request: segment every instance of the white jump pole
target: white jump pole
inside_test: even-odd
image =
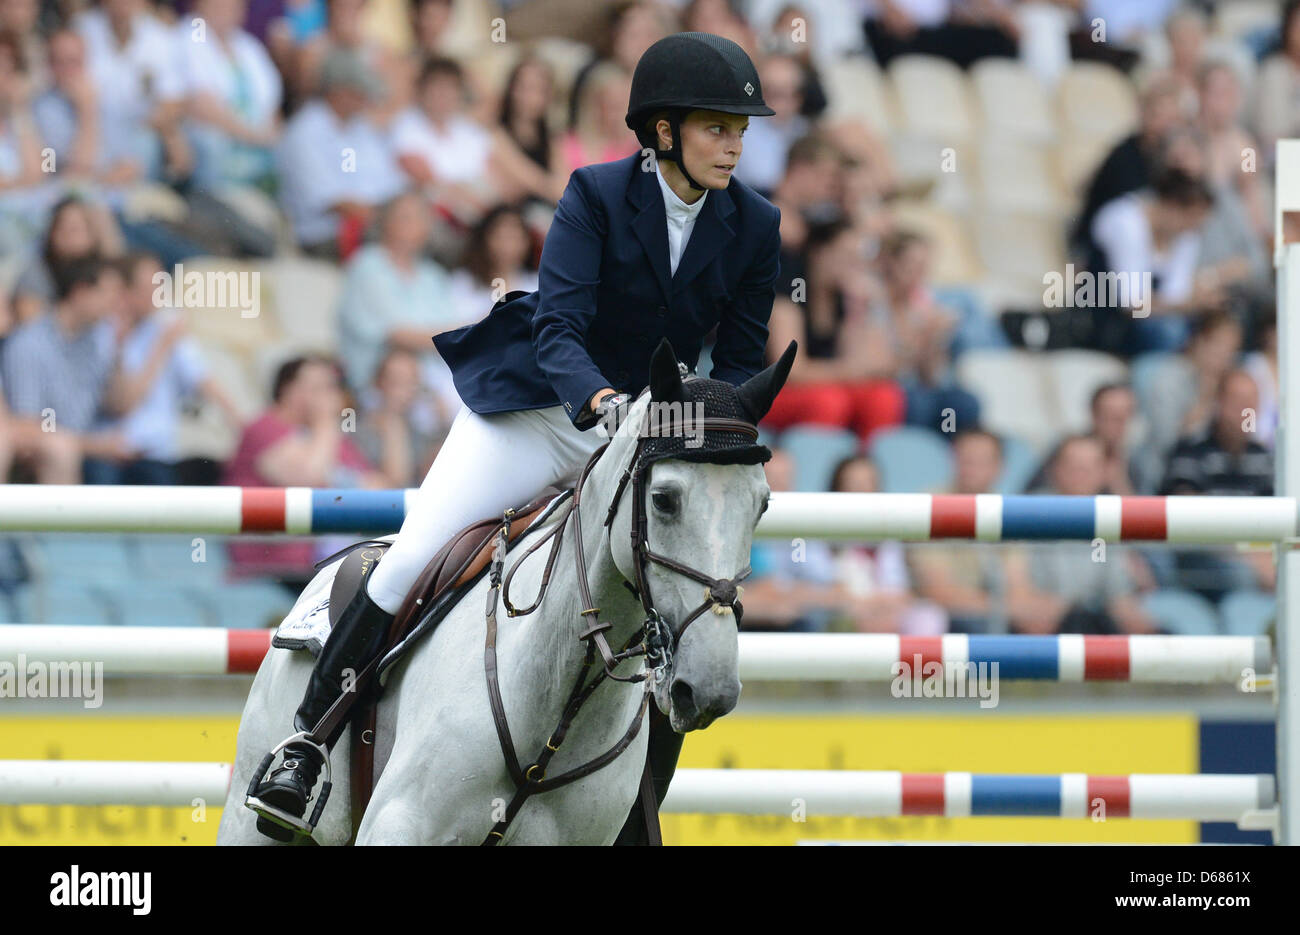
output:
[[[721,769],[678,769],[662,808],[666,813],[884,817],[912,815],[973,816],[1035,816],[1074,819],[1119,818],[1239,822],[1275,807],[1274,777],[1263,775],[1162,775],[1090,776],[1085,774],[991,775],[959,772],[922,774],[889,771]],[[73,805],[192,806],[201,802],[211,807],[225,800],[231,773],[230,763],[55,761],[0,761],[0,805]]]

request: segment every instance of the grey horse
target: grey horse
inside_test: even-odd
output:
[[[375,760],[379,778],[356,834],[356,844],[480,844],[500,818],[515,790],[494,727],[484,670],[485,604],[489,583],[486,577],[390,670],[378,708]],[[731,710],[739,697],[737,621],[729,608],[702,614],[682,633],[663,678],[632,682],[606,680],[582,707],[547,772],[554,775],[595,758],[619,741],[638,712],[646,689],[678,733],[701,729]],[[647,538],[654,551],[716,579],[731,578],[748,565],[753,532],[770,493],[758,463],[711,463],[670,457],[652,463],[645,484]],[[497,648],[501,696],[520,761],[527,764],[543,749],[584,659],[579,634],[585,627],[570,529],[565,529],[554,570],[542,601],[532,614],[511,618],[501,612]],[[648,407],[683,387],[674,359],[670,375],[652,373],[651,388],[641,394],[584,483],[579,508],[590,592],[615,650],[631,640],[647,615],[625,582],[635,581],[631,541],[632,497],[624,494],[611,523],[605,524],[607,511],[634,453]],[[638,792],[649,728],[642,728],[621,756],[583,779],[530,798],[509,826],[501,843],[539,845],[613,843]],[[218,844],[275,844],[255,830],[256,816],[242,802],[262,756],[284,738],[313,662],[306,652],[272,649],[256,675],[241,721],[232,779],[218,833]],[[332,752],[333,790],[313,837],[317,844],[343,845],[352,838],[348,766],[350,739],[346,734]],[[671,627],[700,606],[702,585],[663,565],[648,564],[644,573],[657,610]],[[527,531],[505,560],[521,562],[510,585],[514,604],[525,607],[539,591],[548,548],[519,559],[544,528]],[[733,392],[746,393],[753,423],[765,414],[788,371],[794,350]],[[613,671],[629,677],[646,665],[642,656],[623,660]],[[319,573],[333,576],[337,561]]]

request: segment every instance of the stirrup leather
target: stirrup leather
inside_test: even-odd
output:
[[[304,731],[294,734],[279,743],[263,758],[247,789],[244,805],[260,816],[301,836],[310,837],[319,821],[332,789],[332,771],[329,749],[316,741],[311,733]],[[268,777],[276,755],[289,745],[300,745],[311,747],[322,756],[324,777],[316,803],[309,816],[305,819],[292,815],[262,801],[255,794],[258,787]],[[307,801],[311,801],[310,790]]]

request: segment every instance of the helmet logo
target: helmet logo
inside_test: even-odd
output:
[[[747,82],[743,89],[748,96],[752,96],[754,89],[752,83]]]

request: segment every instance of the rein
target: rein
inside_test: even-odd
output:
[[[569,512],[548,532],[528,548],[503,576],[503,569],[513,508],[504,512],[490,569],[490,586],[486,599],[485,671],[493,719],[505,762],[517,791],[481,845],[497,845],[528,798],[584,778],[612,762],[632,743],[642,726],[654,687],[665,678],[675,650],[687,628],[709,608],[719,615],[731,611],[738,622],[743,612],[739,583],[752,572],[748,566],[731,579],[717,579],[649,549],[644,485],[650,464],[643,457],[647,434],[641,433],[602,524],[610,528],[629,480],[633,491],[634,514],[631,531],[635,584],[629,586],[646,612],[646,621],[616,653],[605,635],[613,625],[600,619],[601,608],[594,606],[587,574],[580,512],[582,490],[590,471],[608,448],[608,441],[593,453],[577,476]],[[496,646],[498,602],[504,605],[509,618],[533,613],[544,599],[563,540],[563,530],[571,517],[579,594],[583,608],[579,613],[589,621],[578,637],[585,645],[584,658],[557,724],[537,757],[526,768],[520,763],[509,727],[500,691]],[[545,771],[584,704],[606,679],[628,683],[644,682],[643,697],[626,731],[610,748],[586,763],[552,778]],[[705,600],[688,615],[675,635],[654,607],[646,574],[646,563],[653,562],[705,585]],[[536,599],[527,608],[518,609],[509,601],[509,584],[519,565],[548,541],[552,542]],[[756,441],[758,429],[746,421],[706,416],[698,421],[704,430],[744,433]],[[644,656],[648,665],[628,677],[613,671],[621,662]],[[601,670],[588,682],[598,652]],[[657,843],[657,819],[650,837]],[[653,796],[648,807],[654,811]]]

